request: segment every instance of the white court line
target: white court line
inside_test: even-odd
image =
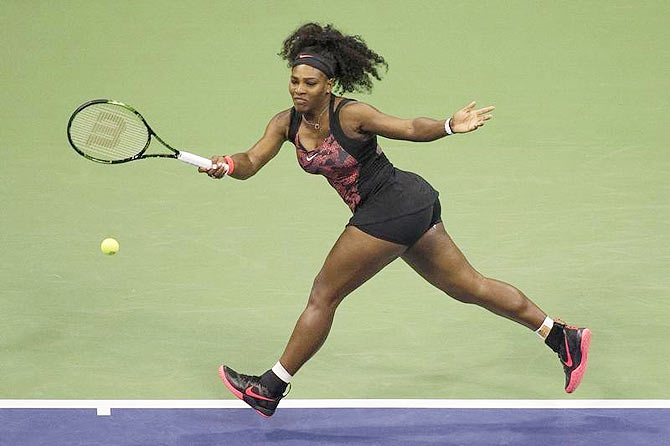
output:
[[[670,409],[670,400],[601,399],[547,400],[521,400],[453,399],[295,399],[281,402],[281,409],[330,408],[434,408],[457,409]],[[31,399],[0,399],[0,409],[96,409],[99,415],[109,415],[112,409],[225,409],[248,408],[246,404],[238,400],[53,400]]]

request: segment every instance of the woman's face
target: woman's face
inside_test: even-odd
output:
[[[320,111],[323,107],[324,100],[330,92],[332,84],[321,71],[308,65],[301,64],[292,68],[289,84],[289,92],[292,98],[296,110],[302,113],[316,111]]]

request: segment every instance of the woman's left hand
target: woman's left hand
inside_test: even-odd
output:
[[[452,116],[450,123],[451,130],[455,133],[465,133],[473,131],[484,125],[484,123],[493,117],[493,115],[489,113],[496,108],[491,106],[476,110],[473,110],[477,102],[473,101],[470,104],[459,110]]]

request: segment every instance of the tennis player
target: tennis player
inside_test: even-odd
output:
[[[344,35],[332,26],[309,23],[299,28],[284,41],[280,55],[291,69],[288,89],[294,106],[277,114],[270,121],[261,139],[248,151],[228,156],[213,156],[213,168],[201,171],[216,179],[227,175],[243,180],[254,175],[275,156],[286,140],[295,145],[298,163],[306,172],[324,176],[352,211],[353,215],[326,258],[314,281],[306,307],[299,318],[283,354],[272,368],[259,376],[240,374],[224,364],[219,369],[220,376],[230,391],[264,416],[272,415],[296,372],[319,350],[329,333],[337,307],[345,297],[387,265],[399,257],[430,283],[461,302],[478,305],[494,313],[523,325],[534,331],[558,356],[565,371],[565,389],[569,394],[577,388],[585,372],[591,333],[587,328],[578,328],[550,318],[520,291],[511,285],[482,275],[472,267],[447,233],[441,219],[441,209],[437,191],[420,176],[394,167],[379,146],[377,137],[422,142],[477,130],[492,118],[493,106],[477,109],[474,101],[445,119],[400,119],[386,114],[367,104],[335,95],[334,89],[344,92],[371,91],[372,78],[380,80],[379,68],[388,66],[383,57],[371,50],[359,36]]]

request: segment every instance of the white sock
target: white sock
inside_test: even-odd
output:
[[[291,381],[292,377],[285,369],[279,361],[272,367],[272,369],[273,373],[279,378],[283,381],[288,384]]]
[[[553,319],[552,319],[547,316],[542,324],[535,332],[541,339],[545,340],[552,328],[554,324],[554,323]]]

